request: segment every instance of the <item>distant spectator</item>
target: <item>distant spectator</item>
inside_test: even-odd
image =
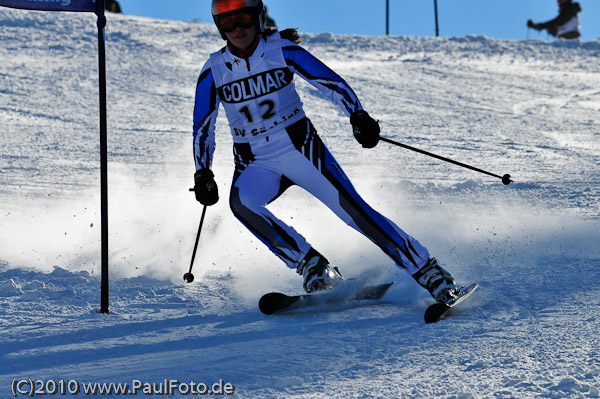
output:
[[[268,11],[266,5],[264,8],[265,14],[265,29],[269,29],[278,30],[275,20],[268,14]]]
[[[580,37],[580,23],[578,14],[581,10],[580,4],[571,0],[558,0],[559,10],[559,15],[554,19],[544,23],[535,24],[531,19],[527,23],[528,27],[535,29],[539,31],[546,29],[550,35],[565,39],[576,39]]]
[[[116,13],[121,13],[121,9],[119,3],[115,0],[105,0],[105,9],[111,12]]]

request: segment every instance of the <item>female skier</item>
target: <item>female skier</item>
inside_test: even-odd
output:
[[[307,118],[293,81],[295,73],[320,90],[349,116],[355,138],[364,148],[372,148],[379,142],[379,124],[364,110],[355,93],[344,80],[298,44],[300,40],[296,30],[288,29],[281,32],[266,28],[263,0],[212,0],[212,13],[216,26],[227,45],[211,55],[202,69],[197,83],[194,115],[193,144],[196,170],[194,192],[200,204],[210,206],[218,201],[218,190],[211,167],[215,141],[214,133],[219,103],[224,107],[234,141],[235,170],[230,193],[230,207],[237,218],[283,262],[303,277],[303,287],[307,293],[330,288],[344,279],[336,266],[332,267],[326,258],[310,245],[300,234],[273,215],[266,207],[292,185],[300,186],[322,201],[345,222],[375,243],[401,268],[407,272],[439,302],[450,302],[460,293],[453,277],[437,263],[420,243],[373,209],[360,197]]]

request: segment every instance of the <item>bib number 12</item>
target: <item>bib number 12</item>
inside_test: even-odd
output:
[[[275,107],[275,101],[268,99],[258,103],[260,108],[262,120],[266,120],[276,115],[274,111]],[[248,105],[246,105],[239,109],[239,111],[246,119],[248,123],[254,123],[254,118],[252,114]]]

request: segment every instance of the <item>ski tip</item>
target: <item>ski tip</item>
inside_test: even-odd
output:
[[[462,290],[462,295],[456,301],[451,304],[440,303],[436,303],[429,306],[426,310],[424,315],[425,323],[428,324],[435,323],[443,319],[448,315],[450,310],[468,298],[478,287],[478,283],[473,283],[468,286]]]
[[[424,316],[425,323],[428,324],[435,323],[441,320],[444,314],[452,308],[444,303],[436,303],[429,306],[426,310]]]
[[[276,292],[272,292],[264,295],[260,298],[258,306],[260,311],[267,315],[271,315],[282,309],[281,308],[280,304],[285,301],[288,296],[285,294]]]
[[[473,291],[479,287],[478,283],[472,283],[463,290],[467,292],[471,292]]]

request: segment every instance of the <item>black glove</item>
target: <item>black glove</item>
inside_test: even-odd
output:
[[[540,30],[539,26],[531,20],[528,20],[527,22],[527,26],[530,28],[537,29],[535,30]]]
[[[373,119],[365,110],[358,110],[351,115],[350,122],[353,128],[353,134],[357,141],[365,148],[372,148],[376,146],[380,139],[380,128],[378,122]]]
[[[214,179],[214,175],[212,171],[206,167],[195,172],[194,177],[195,182],[194,189],[195,195],[197,200],[203,205],[211,206],[217,203],[219,198],[218,193],[218,187]]]

